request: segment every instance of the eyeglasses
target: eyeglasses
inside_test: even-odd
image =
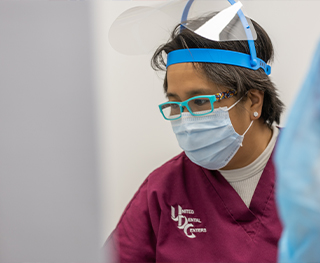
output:
[[[230,90],[228,91],[219,93],[212,95],[205,95],[193,97],[189,99],[182,102],[176,102],[170,101],[159,105],[159,108],[163,116],[166,120],[175,120],[181,118],[183,110],[183,107],[186,107],[189,112],[194,116],[201,116],[206,115],[210,113],[214,110],[214,102],[219,101],[223,99],[230,98],[236,94],[237,94],[237,90]]]

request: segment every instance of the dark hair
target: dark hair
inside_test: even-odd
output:
[[[237,90],[237,97],[242,97],[251,89],[256,89],[264,92],[264,98],[261,116],[265,123],[270,127],[274,121],[279,124],[284,105],[280,100],[275,86],[263,69],[253,70],[241,67],[223,64],[209,63],[193,63],[194,67],[199,70],[210,80],[219,86],[231,88]],[[154,54],[151,61],[151,65],[154,70],[166,70],[166,64],[165,59],[167,54],[172,51],[181,49],[198,48],[205,48],[229,50],[250,54],[249,46],[247,41],[229,41],[219,42],[206,39],[198,35],[187,29],[180,30],[180,23],[174,29],[168,42],[160,46]],[[258,38],[254,41],[257,54],[257,57],[268,63],[272,62],[274,54],[272,43],[268,35],[259,24],[251,20],[255,29]],[[203,17],[200,19],[194,20],[188,23],[203,23],[209,18]],[[166,93],[168,86],[167,79],[167,75],[166,73],[163,86]]]

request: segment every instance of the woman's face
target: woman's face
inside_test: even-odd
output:
[[[195,69],[192,63],[181,63],[169,66],[167,72],[167,79],[168,83],[167,96],[170,101],[184,101],[192,97],[203,95],[213,95],[220,92],[229,90],[227,87],[219,87],[211,81],[206,79],[204,75],[202,75],[200,71]],[[229,110],[230,118],[235,130],[239,135],[243,134],[250,124],[251,120],[248,116],[249,115],[242,100],[235,107]],[[214,108],[225,107],[223,106],[231,107],[237,100],[236,96],[231,98],[223,99],[214,103]]]
[[[205,77],[200,71],[195,69],[192,63],[181,63],[170,65],[167,70],[167,85],[168,83],[167,96],[169,101],[176,101],[181,102],[193,97],[201,95],[212,95],[223,91],[227,91],[228,87],[219,87]],[[272,134],[269,128],[261,121],[255,121],[244,138],[242,148],[241,146],[237,153],[224,169],[235,169],[243,167],[253,161],[256,155],[264,150],[270,139]],[[233,108],[229,110],[229,115],[233,126],[236,132],[241,135],[247,130],[252,120],[258,120],[261,112],[263,101],[263,93],[256,90],[250,90],[246,99],[244,99],[237,104]],[[237,101],[237,97],[231,97],[214,103],[214,108],[225,107],[230,107]],[[259,113],[259,117],[252,117],[255,110]]]

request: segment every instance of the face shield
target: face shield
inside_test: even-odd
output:
[[[244,16],[242,3],[233,0],[223,1],[197,0],[176,0],[153,6],[135,7],[128,10],[123,13],[115,20],[110,29],[109,34],[109,39],[110,43],[114,49],[121,53],[129,55],[137,55],[146,54],[157,49],[163,43],[167,42],[171,32],[176,25],[180,23],[178,30],[189,30],[202,37],[210,40],[219,42],[226,41],[247,41],[249,46],[250,54],[226,50],[203,48],[193,48],[176,50],[169,53],[167,59],[167,67],[173,64],[191,62],[218,63],[239,66],[255,70],[262,68],[268,76],[271,72],[271,67],[257,57],[254,42],[257,37],[254,27],[250,19]]]

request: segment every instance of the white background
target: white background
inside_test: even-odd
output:
[[[106,177],[104,184],[106,194],[104,201],[108,208],[105,217],[104,234],[106,238],[115,227],[125,207],[149,173],[181,151],[177,143],[169,122],[165,121],[158,110],[158,104],[165,101],[162,85],[162,79],[154,73],[150,66],[151,54],[140,56],[129,56],[118,53],[110,45],[108,41],[108,31],[112,23],[117,16],[130,7],[138,5],[150,5],[160,3],[155,1],[109,1],[95,3],[95,25],[97,61],[97,76],[99,92],[101,121],[100,134],[103,141],[101,146],[102,170]],[[243,0],[246,14],[258,22],[267,32],[273,41],[275,52],[275,60],[272,66],[271,78],[278,88],[282,100],[287,107],[282,119],[281,126],[284,126],[288,109],[292,106],[295,96],[304,79],[320,35],[319,19],[320,1],[249,1]]]

